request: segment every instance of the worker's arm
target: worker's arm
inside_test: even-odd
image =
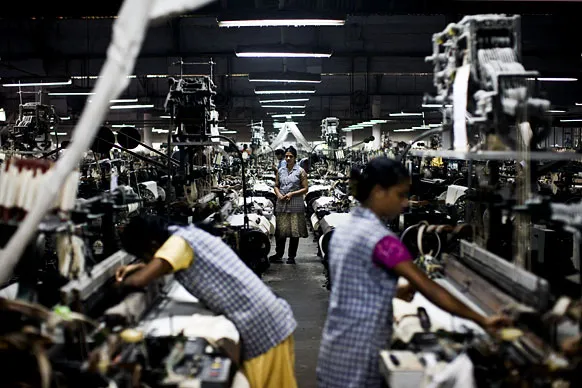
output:
[[[509,323],[509,319],[501,316],[486,317],[474,311],[463,303],[442,287],[431,279],[411,261],[404,261],[393,267],[393,271],[397,274],[407,279],[414,288],[420,292],[430,301],[442,309],[454,315],[471,320],[488,330],[492,330],[499,326]]]
[[[170,273],[179,271],[188,268],[194,260],[194,253],[191,247],[185,239],[174,235],[169,238],[155,253],[153,259],[146,264],[141,264],[119,268],[116,274],[117,281],[122,283],[125,286],[140,288],[144,287],[153,281]]]
[[[121,282],[123,286],[138,288],[142,288],[146,286],[157,279],[162,277],[172,272],[172,266],[165,260],[158,258],[154,258],[140,269],[125,277],[121,276]]]
[[[307,175],[305,171],[302,171],[300,177],[302,189],[286,194],[290,197],[301,195],[305,195],[308,191],[308,182]]]

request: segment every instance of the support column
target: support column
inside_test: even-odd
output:
[[[152,147],[153,139],[152,125],[150,123],[151,118],[151,114],[147,113],[145,113],[143,117],[144,121],[143,133],[143,137],[142,141],[147,145],[151,147]]]
[[[353,143],[353,132],[351,131],[347,132],[345,132],[345,135],[346,147],[351,147]]]
[[[372,136],[374,136],[373,147],[374,151],[380,149],[381,145],[381,124],[374,124],[372,128]],[[374,96],[372,100],[372,119],[381,119],[381,96]]]

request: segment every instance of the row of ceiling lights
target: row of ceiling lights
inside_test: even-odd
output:
[[[279,19],[231,20],[218,21],[219,27],[291,27],[314,26],[341,26],[345,25],[345,19],[291,18],[283,18]],[[236,52],[237,57],[311,57],[328,58],[332,55],[331,51],[316,51],[289,46],[279,46],[277,47],[264,47],[260,48],[254,47],[239,48]],[[321,74],[288,72],[276,73],[269,73],[249,74],[249,82],[270,82],[291,84],[296,83],[321,83]],[[316,90],[309,88],[281,88],[257,87],[254,92],[259,95],[280,94],[314,94]],[[65,82],[50,82],[2,84],[6,87],[43,86],[52,86],[71,85],[72,79]],[[275,103],[308,102],[307,98],[262,100],[260,104]],[[113,105],[110,109],[130,109],[153,108],[153,104],[137,104],[133,105]],[[266,108],[281,109],[304,109],[306,105],[261,105]],[[284,117],[288,118],[306,116],[304,113],[270,114],[273,118]],[[538,81],[577,81],[577,78],[558,78],[538,77]],[[345,128],[350,130],[362,128],[375,121],[387,122],[384,120],[373,120]],[[406,113],[402,112],[390,114],[391,117],[408,116],[423,116],[423,113]],[[95,93],[64,92],[62,93],[49,93],[49,95],[91,95]],[[137,102],[137,99],[119,99],[110,101],[114,103]],[[582,119],[560,120],[566,122],[582,121]],[[422,105],[426,108],[440,108],[441,106]],[[424,123],[422,127],[415,127],[401,131],[420,129],[425,127]],[[550,113],[564,113],[564,111],[554,110]]]

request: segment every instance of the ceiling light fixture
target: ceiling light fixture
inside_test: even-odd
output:
[[[305,113],[289,113],[287,114],[274,114],[270,117],[277,118],[281,118],[300,117],[304,117],[305,115]]]
[[[236,57],[251,58],[280,58],[284,57],[295,58],[327,58],[331,57],[332,53],[298,52],[288,52],[284,51],[276,52],[255,51],[251,52],[236,52]]]
[[[395,129],[394,132],[408,132],[415,131],[414,129],[410,128],[408,129]]]
[[[582,106],[582,103],[575,103],[576,106]]]
[[[549,113],[566,113],[566,111],[564,110],[548,110]]]
[[[49,92],[48,95],[51,96],[87,96],[94,95],[94,93],[90,92]]]
[[[315,50],[309,47],[303,47],[287,45],[271,45],[267,46],[241,46],[236,51],[236,57],[270,58],[287,57],[302,58],[308,57],[315,58],[327,58],[331,57],[332,53],[330,50]]]
[[[287,83],[321,83],[321,75],[319,74],[299,72],[266,72],[262,73],[250,73],[248,78],[250,82],[264,82]]]
[[[536,78],[527,78],[527,80],[534,81],[532,80],[537,80],[543,82],[574,82],[579,80],[577,78],[567,77],[538,77]]]
[[[400,117],[417,116],[423,116],[423,113],[409,113],[402,112],[398,113],[390,113],[390,117]]]
[[[255,87],[255,94],[261,95],[276,94],[313,94],[316,92],[315,89],[301,88],[296,88],[290,89],[292,88],[276,87],[278,88],[270,87]]]
[[[110,100],[110,103],[134,103],[138,102],[138,99],[136,98],[128,98],[124,99],[116,99]]]
[[[152,104],[138,104],[134,105],[114,105],[109,108],[113,110],[132,109],[143,109],[152,108],[155,106]]]
[[[65,136],[69,134],[67,133],[61,132],[57,132],[56,135],[53,131],[53,133],[50,134],[54,136],[56,136],[54,135],[59,136]]]
[[[258,101],[262,104],[275,103],[300,102],[307,102],[310,100],[307,98],[297,98],[295,99],[287,99],[267,100],[262,100]]]
[[[134,125],[122,124],[114,124],[116,125],[111,125],[112,128],[118,128],[131,127],[135,127]]]
[[[452,104],[422,104],[422,108],[441,108],[445,107],[448,108],[452,107]]]
[[[562,119],[564,120],[560,120],[560,122],[582,122],[582,119]]]
[[[288,27],[311,26],[342,26],[345,24],[345,20],[339,19],[318,19],[314,18],[278,19],[271,19],[239,20],[228,20],[218,21],[218,26],[227,28],[236,27]]]
[[[60,117],[58,118],[62,121],[66,121],[71,120],[71,116],[63,116],[65,117]]]
[[[225,131],[221,131],[218,133],[223,134],[234,134],[239,133],[235,130],[223,130]]]
[[[161,117],[159,118],[166,119],[171,119],[171,116],[169,115],[162,115],[158,117]]]
[[[303,105],[263,105],[262,107],[267,109],[270,108],[281,108],[298,109],[303,109],[307,106]]]
[[[4,84],[1,86],[8,87],[35,87],[54,86],[58,86],[71,85],[72,83],[72,79],[68,79],[68,81],[58,82],[41,82],[23,83],[17,82],[19,83],[10,83]]]

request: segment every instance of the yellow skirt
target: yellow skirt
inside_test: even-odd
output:
[[[250,360],[245,361],[242,366],[242,371],[247,378],[251,388],[297,388],[297,384],[295,374],[295,365],[294,342],[293,335],[291,335],[281,343],[267,352]]]

